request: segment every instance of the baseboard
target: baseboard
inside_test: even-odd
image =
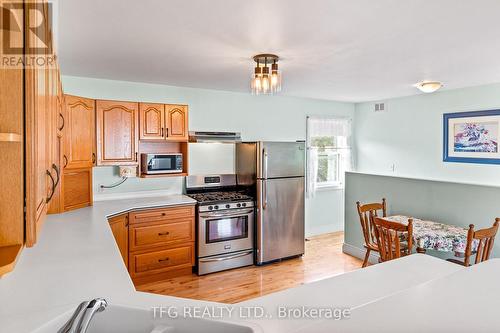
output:
[[[342,246],[342,252],[349,255],[356,257],[362,260],[364,260],[365,255],[366,253],[366,249],[364,248],[359,248],[350,244],[344,243]],[[375,264],[379,262],[379,254],[375,252],[371,251],[369,258],[369,262],[372,264]]]
[[[320,225],[322,226],[307,227],[306,225],[306,230],[305,234],[306,238],[320,235],[328,233],[338,232],[339,231],[343,231],[343,225]]]

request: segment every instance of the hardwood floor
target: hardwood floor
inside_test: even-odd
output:
[[[361,267],[362,261],[357,258],[342,253],[343,232],[337,232],[309,238],[306,244],[306,251],[304,257],[258,267],[252,266],[201,276],[194,275],[174,278],[163,281],[136,286],[136,289],[140,291],[173,296],[226,303],[235,303],[293,287],[303,284],[327,278],[357,269]]]

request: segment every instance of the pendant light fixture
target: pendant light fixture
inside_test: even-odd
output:
[[[274,94],[281,91],[281,74],[278,68],[279,56],[272,54],[259,54],[253,57],[253,59],[256,63],[256,66],[251,81],[251,86],[252,94],[258,95],[263,94]],[[269,66],[269,65],[271,65],[271,70]]]

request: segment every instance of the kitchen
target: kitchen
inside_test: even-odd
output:
[[[456,6],[449,0],[411,5],[390,0],[378,5],[319,0],[312,3],[217,1],[126,2],[117,0],[95,1],[2,0],[2,58],[36,56],[42,65],[2,62],[0,88],[0,160],[5,169],[0,177],[0,283],[0,332],[266,332],[395,331],[404,326],[410,331],[465,330],[495,331],[500,325],[487,300],[500,294],[497,286],[499,245],[493,243],[500,220],[496,142],[500,85],[493,68],[498,65],[494,29],[483,24],[492,24],[499,5],[485,0],[482,18],[469,16],[479,5]],[[485,124],[460,133],[460,147],[486,146],[491,152],[455,152],[451,133],[461,128],[460,117],[468,122],[479,117]],[[396,243],[384,254],[382,223],[399,221],[388,238]],[[438,29],[423,23],[426,17],[448,24]],[[464,47],[460,53],[446,43],[446,39]],[[456,312],[478,320],[456,320]],[[484,253],[479,250],[483,243],[474,236],[487,238]],[[460,294],[468,284],[474,291]]]

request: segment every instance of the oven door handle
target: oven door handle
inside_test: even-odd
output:
[[[217,262],[221,261],[234,259],[248,255],[253,253],[253,250],[251,250],[244,253],[241,253],[236,255],[225,257],[213,258],[209,258],[199,259],[200,262]]]
[[[219,213],[215,212],[211,213],[200,213],[199,217],[200,216],[202,218],[221,217],[232,217],[241,216],[241,215],[253,213],[255,211],[252,209],[242,209],[240,210],[234,210],[229,213]]]

